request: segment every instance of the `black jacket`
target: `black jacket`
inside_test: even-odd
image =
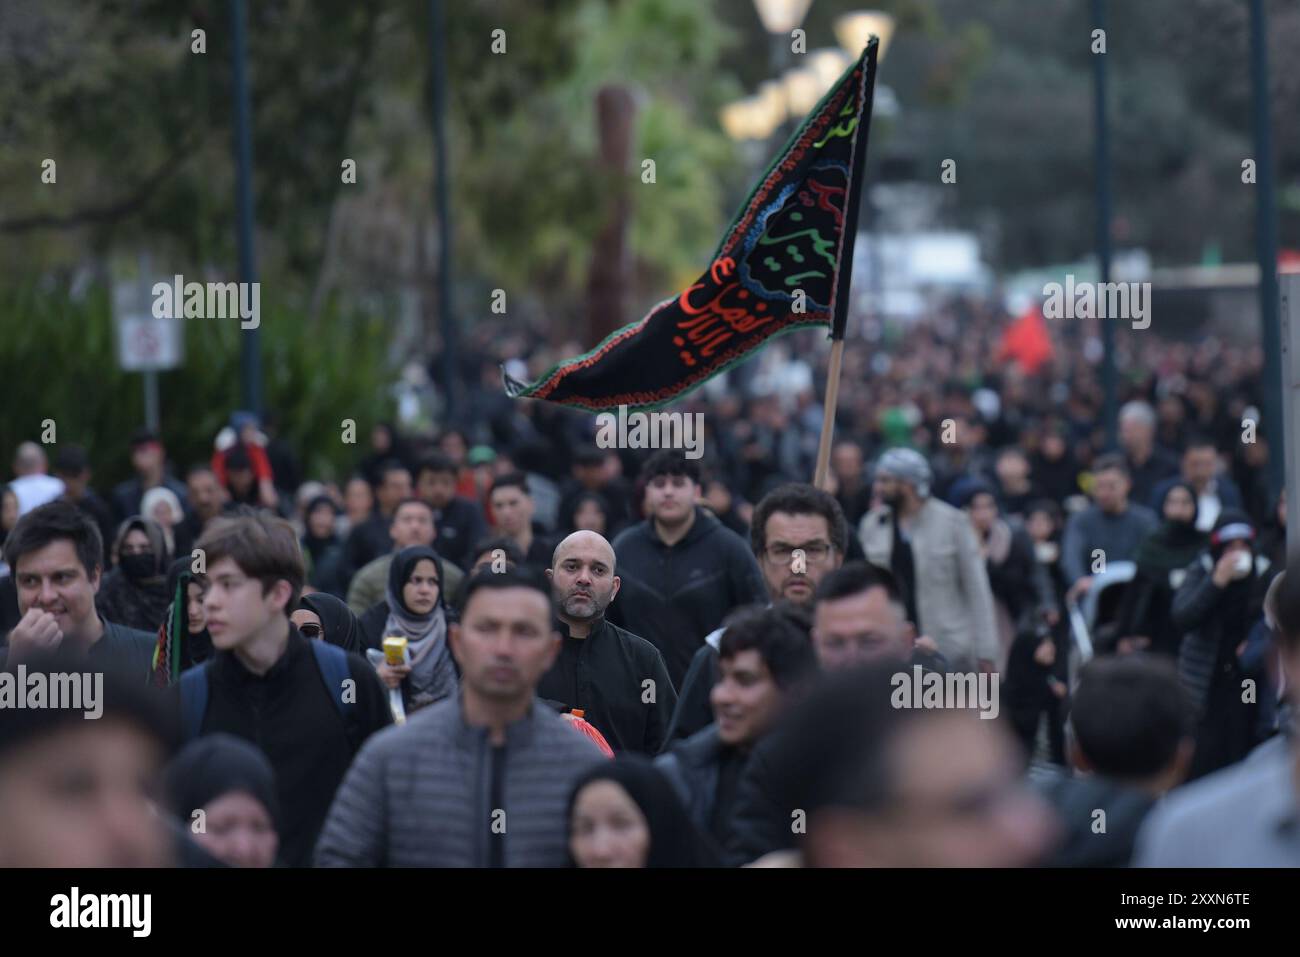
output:
[[[1041,786],[1044,795],[1057,811],[1062,825],[1061,836],[1046,862],[1050,867],[1126,867],[1130,865],[1137,832],[1156,800],[1151,796],[1103,777],[1067,777],[1063,775]]]
[[[389,612],[389,607],[386,601],[381,601],[370,607],[364,614],[357,617],[358,635],[362,655],[366,649],[382,649],[383,635]]]
[[[487,536],[487,526],[481,507],[469,499],[457,496],[453,498],[444,509],[437,510],[435,522],[437,534],[434,544],[440,556],[467,571],[469,562],[475,557],[471,550]]]
[[[532,540],[525,554],[524,564],[536,570],[550,569],[552,563],[554,550],[558,543],[551,536],[547,535],[541,525],[535,522],[532,526]]]
[[[344,562],[346,574],[350,577],[375,558],[391,552],[393,548],[393,542],[389,532],[392,521],[375,511],[371,516],[351,530],[344,544]]]
[[[1260,611],[1259,589],[1255,577],[1220,588],[1213,580],[1213,562],[1207,552],[1189,566],[1182,584],[1175,593],[1170,613],[1170,622],[1173,628],[1184,636],[1179,651],[1179,668],[1182,682],[1191,697],[1198,717],[1205,714],[1212,684],[1238,685],[1238,667],[1235,650],[1246,638]],[[1229,594],[1245,597],[1237,603],[1245,613],[1227,614]]]
[[[1017,627],[1023,615],[1037,610],[1038,595],[1034,580],[1035,565],[1036,561],[1032,541],[1022,527],[1017,524],[1005,523],[1010,532],[1010,548],[1001,563],[995,563],[991,557],[986,560],[985,564],[994,598],[1003,605],[1013,625]]]
[[[729,825],[726,829],[724,861],[730,866],[744,866],[773,851],[794,849],[797,840],[792,826],[794,807],[790,797],[794,783],[781,781],[773,751],[773,739],[770,735],[755,745],[738,784]]]
[[[306,639],[292,628],[285,654],[263,677],[250,672],[231,651],[217,651],[208,667],[209,695],[200,733],[226,732],[248,740],[262,749],[276,772],[277,799],[286,812],[280,834],[280,861],[289,866],[310,866],[313,847],[337,789],[360,746],[370,734],[392,723],[387,693],[371,666],[357,655],[348,654],[349,672],[355,683],[355,704],[350,705],[350,717],[346,723],[324,680]],[[175,700],[179,706],[179,685]]]
[[[1255,744],[1254,731],[1258,714],[1258,703],[1245,701],[1242,689],[1243,672],[1236,651],[1258,619],[1262,604],[1262,577],[1257,574],[1221,589],[1213,580],[1213,563],[1208,551],[1189,567],[1186,579],[1175,594],[1170,613],[1171,626],[1184,634],[1179,650],[1178,664],[1181,683],[1191,698],[1198,724],[1196,748],[1188,776],[1189,781],[1242,759]]]
[[[668,733],[668,744],[689,738],[714,722],[711,701],[711,691],[720,679],[719,652],[706,641],[694,655],[679,691],[677,706],[673,713]]]
[[[670,548],[659,537],[648,519],[620,533],[613,542],[620,576],[635,579],[643,588],[619,597],[621,622],[646,637],[660,650],[675,686],[682,682],[693,656],[706,636],[735,608],[750,604],[767,604],[768,596],[759,566],[744,540],[724,527],[716,518],[697,506],[693,525],[685,537]]]
[[[735,800],[735,788],[747,757],[746,753],[722,743],[716,724],[711,724],[688,739],[678,742],[656,759],[655,765],[673,785],[693,822],[702,834],[710,834],[720,848],[725,842]]]
[[[744,866],[773,851],[795,849],[796,835],[792,825],[797,811],[806,817],[807,809],[804,800],[807,796],[803,781],[781,770],[789,767],[790,740],[780,740],[779,734],[768,734],[754,745],[737,783],[729,821],[725,826],[724,859],[729,866]],[[946,672],[950,666],[943,657],[914,652],[911,664],[927,671]],[[836,729],[827,729],[827,733],[836,733]]]
[[[570,637],[567,624],[558,621],[555,627],[564,637],[560,654],[537,688],[537,695],[560,711],[579,709],[616,752],[631,751],[655,755],[666,742],[668,725],[678,698],[659,651],[651,643],[604,620],[584,639]]]

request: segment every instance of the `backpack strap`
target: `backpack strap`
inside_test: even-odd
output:
[[[327,690],[331,699],[347,724],[355,710],[355,694],[352,701],[345,701],[342,692],[345,682],[351,678],[346,652],[337,646],[318,639],[309,642]]]
[[[187,742],[199,737],[202,723],[207,707],[209,687],[206,661],[188,669],[182,673],[179,680],[183,739]]]

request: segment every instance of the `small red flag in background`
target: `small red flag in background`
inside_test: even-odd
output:
[[[1033,374],[1053,358],[1054,351],[1040,306],[1032,304],[1005,329],[998,355],[998,360],[1015,359],[1026,373]]]

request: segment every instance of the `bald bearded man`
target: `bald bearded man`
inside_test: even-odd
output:
[[[615,572],[615,554],[609,542],[598,533],[583,530],[571,534],[557,545],[547,577],[551,583],[559,618],[555,628],[564,637],[560,654],[537,688],[538,696],[562,712],[581,710],[584,718],[598,729],[616,752],[631,751],[654,755],[662,748],[677,697],[661,654],[653,644],[606,621],[605,612],[618,593],[621,582]]]

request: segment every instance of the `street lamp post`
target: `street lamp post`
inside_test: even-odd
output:
[[[238,250],[241,281],[249,284],[257,282],[253,219],[250,105],[247,72],[247,53],[244,0],[233,0],[230,6],[234,97],[234,121],[238,231]],[[241,393],[243,407],[260,416],[262,411],[262,383],[259,328],[241,329]]]
[[[1265,360],[1264,416],[1269,448],[1268,475],[1271,501],[1275,501],[1286,479],[1284,442],[1287,437],[1284,426],[1283,403],[1282,339],[1279,316],[1279,296],[1277,270],[1277,234],[1269,104],[1266,14],[1262,0],[1250,0],[1250,31],[1254,134],[1256,169],[1256,244],[1260,275],[1258,292]]]
[[[457,400],[457,366],[458,330],[452,302],[452,237],[445,123],[447,74],[446,65],[445,19],[442,0],[430,0],[431,107],[435,170],[435,199],[439,238],[437,287],[437,297],[442,343],[442,350],[438,367],[443,386],[447,416],[455,411]]]
[[[1106,61],[1107,53],[1093,53],[1094,77],[1096,234],[1099,280],[1103,284],[1109,283],[1111,267],[1111,244],[1110,237],[1111,211],[1109,145],[1106,93],[1107,84]],[[1117,443],[1117,377],[1115,359],[1114,317],[1101,319],[1103,354],[1102,365],[1103,411],[1106,451],[1114,450]],[[1105,30],[1105,0],[1092,0],[1093,29]]]

